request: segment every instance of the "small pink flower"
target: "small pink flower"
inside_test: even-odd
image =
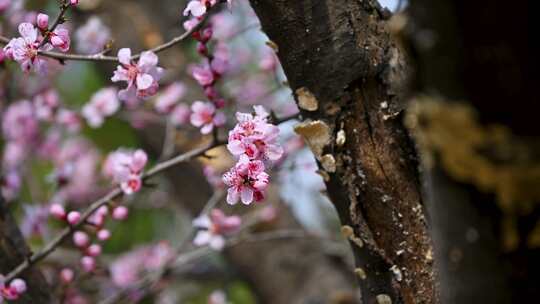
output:
[[[184,96],[186,92],[186,88],[184,84],[180,82],[175,82],[167,87],[156,99],[155,108],[158,113],[164,114],[169,113],[173,110],[175,106]]]
[[[68,284],[72,282],[74,278],[75,275],[73,270],[69,268],[65,268],[61,270],[60,274],[60,278],[64,284]]]
[[[62,205],[55,203],[51,205],[49,209],[49,213],[54,217],[61,220],[65,219],[66,215],[66,213],[64,208]]]
[[[81,265],[84,271],[89,272],[91,272],[95,270],[96,266],[96,262],[94,258],[89,256],[85,256],[81,258]]]
[[[72,211],[68,213],[67,217],[67,221],[70,225],[74,225],[78,223],[80,221],[81,217],[81,216],[80,212],[74,211]]]
[[[223,182],[229,187],[227,197],[227,202],[233,205],[237,203],[239,199],[245,204],[247,205],[251,204],[254,200],[258,202],[264,200],[264,193],[269,183],[269,175],[264,171],[265,167],[262,161],[256,160],[251,160],[243,154],[236,165],[223,175]]]
[[[203,215],[197,218],[193,221],[193,225],[197,228],[201,229],[195,237],[193,243],[198,246],[208,245],[215,250],[222,250],[225,244],[225,236],[233,234],[239,231],[241,224],[241,218],[237,216],[226,216],[220,209],[213,209],[210,213],[210,215]]]
[[[60,105],[60,99],[58,93],[52,89],[48,90],[35,96],[33,100],[33,104],[35,109],[35,113],[36,117],[40,120],[46,121],[50,121],[54,118],[54,114]]]
[[[104,172],[106,176],[112,177],[115,182],[119,184],[124,192],[129,195],[140,190],[142,186],[142,171],[147,162],[147,156],[145,152],[141,150],[132,151],[118,150],[109,155],[104,166]]]
[[[109,230],[105,229],[102,229],[97,232],[97,237],[100,241],[104,241],[108,240],[111,236],[111,234]]]
[[[124,206],[117,206],[113,211],[112,215],[113,219],[118,220],[123,220],[127,219],[129,212],[128,208]]]
[[[267,122],[268,113],[261,106],[255,106],[255,115],[243,113],[236,113],[238,124],[229,133],[228,143],[227,148],[233,155],[238,156],[245,155],[251,159],[258,159],[276,161],[282,157],[283,153],[283,149],[277,141],[280,132],[278,127]]]
[[[50,36],[50,40],[52,45],[57,48],[62,52],[66,52],[70,49],[71,40],[69,35],[69,31],[65,28],[61,27],[57,27],[53,32],[49,34]]]
[[[127,88],[119,92],[118,95],[120,99],[126,101],[134,99],[135,97],[144,99],[152,96],[156,94],[159,86],[158,82],[163,73],[163,69],[157,66],[158,62],[158,57],[155,53],[148,51],[142,53],[138,63],[134,63],[131,59],[131,50],[128,48],[119,49],[118,56],[120,64],[111,79],[114,82],[125,81],[127,84]]]
[[[207,134],[211,133],[214,127],[219,127],[225,125],[225,116],[222,112],[217,112],[215,106],[210,102],[195,101],[192,105],[191,109],[192,113],[190,118],[191,124],[197,127],[201,128],[201,134]]]
[[[72,133],[77,133],[80,129],[82,124],[80,116],[74,111],[69,110],[64,108],[62,108],[57,111],[56,119],[55,119],[58,124],[66,128],[66,130]]]
[[[40,12],[37,16],[37,22],[36,22],[39,29],[46,30],[48,29],[49,20],[49,16],[45,14],[41,13]]]
[[[9,300],[16,300],[27,290],[27,286],[25,281],[21,279],[17,278],[12,280],[10,284],[6,287],[4,277],[0,274],[0,304],[4,299]]]
[[[4,51],[7,57],[16,61],[20,64],[23,71],[27,72],[33,69],[37,72],[42,73],[46,71],[45,61],[38,57],[38,48],[40,45],[42,39],[39,35],[38,29],[37,29],[30,23],[21,23],[18,28],[21,37],[12,39],[4,48]],[[46,45],[42,47],[46,50],[50,49],[50,46]]]
[[[190,14],[196,17],[200,17],[204,15],[207,11],[208,8],[214,6],[217,2],[217,0],[193,0],[188,3],[188,4],[186,8],[183,13],[186,17]]]
[[[84,233],[86,232],[79,231],[75,231],[73,235],[73,240],[74,244],[78,247],[83,248],[88,246],[90,240],[88,234]]]
[[[11,104],[3,114],[2,125],[3,132],[6,139],[18,142],[22,142],[26,143],[34,140],[39,132],[39,126],[32,103],[25,100],[23,101],[19,101]]]
[[[104,25],[100,18],[96,16],[93,16],[88,19],[88,21],[75,32],[76,47],[79,52],[86,54],[94,54],[102,51],[111,37],[111,33],[108,27]]]
[[[194,65],[190,67],[191,73],[194,79],[202,86],[207,86],[212,85],[215,79],[214,76],[214,72],[213,72],[211,67],[207,64],[199,66],[200,65]]]
[[[216,290],[211,293],[208,298],[208,304],[227,304],[227,299],[225,293],[221,290]]]
[[[87,255],[92,257],[96,257],[100,255],[102,251],[102,247],[98,244],[93,244],[89,246],[86,251]]]
[[[117,97],[117,92],[115,88],[104,88],[95,93],[92,97],[89,103],[88,103],[83,107],[82,112],[83,117],[85,118],[90,126],[94,128],[100,127],[104,122],[104,118],[111,116],[117,112],[120,107],[120,103]]]
[[[181,103],[176,106],[170,114],[169,117],[169,121],[175,126],[181,126],[186,124],[190,121],[191,111],[189,107],[185,104]]]
[[[4,176],[0,176],[0,195],[4,195],[3,196],[7,202],[11,201],[15,199],[18,195],[22,186],[22,182],[20,174],[15,170],[9,170]]]

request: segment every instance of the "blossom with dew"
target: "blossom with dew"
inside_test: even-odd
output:
[[[193,222],[194,227],[200,229],[192,242],[198,246],[202,246],[206,245],[215,250],[221,250],[225,245],[225,236],[233,234],[239,231],[242,222],[240,216],[228,216],[218,209],[211,210],[209,215],[202,215],[195,219]]]
[[[135,98],[145,99],[156,94],[159,86],[158,82],[163,73],[163,69],[157,66],[159,58],[156,54],[150,51],[144,51],[136,64],[131,58],[131,50],[128,48],[121,48],[118,53],[119,64],[111,80],[114,82],[126,81],[127,87],[119,92],[118,95],[120,99],[125,101],[132,100]]]

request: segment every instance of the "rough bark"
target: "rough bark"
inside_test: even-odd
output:
[[[388,33],[386,20],[389,14],[381,9],[375,0],[290,1],[280,0],[250,0],[260,19],[264,30],[279,49],[278,54],[305,120],[297,129],[311,147],[320,164],[321,173],[326,180],[328,193],[336,208],[344,225],[343,232],[349,236],[355,257],[363,303],[415,303],[437,303],[431,255],[432,251],[424,216],[415,153],[401,119],[400,113],[403,106],[400,89],[405,73],[403,58]]]
[[[537,10],[532,1],[503,1],[479,2],[459,0],[410,0],[410,20],[406,34],[408,44],[415,58],[416,78],[413,88],[414,93],[427,94],[438,101],[439,115],[430,117],[427,111],[419,119],[421,137],[428,135],[455,141],[432,145],[424,152],[434,158],[425,177],[438,266],[440,273],[441,303],[517,303],[534,301],[540,297],[538,273],[540,269],[539,246],[534,240],[538,232],[539,206],[540,197],[538,193],[540,129],[537,125],[537,98],[539,60],[536,25],[540,21],[532,14]],[[443,117],[466,117],[462,124],[439,124]],[[458,116],[463,108],[477,116]],[[472,134],[477,137],[474,141],[464,140]],[[426,109],[426,103],[419,103],[420,109]],[[494,130],[504,130],[504,135]],[[459,154],[466,148],[466,154]]]
[[[0,194],[0,274],[5,274],[12,270],[22,262],[31,253],[15,221],[6,206],[3,198]],[[53,303],[50,292],[51,290],[44,278],[37,268],[33,268],[22,277],[27,282],[28,290],[16,303]]]

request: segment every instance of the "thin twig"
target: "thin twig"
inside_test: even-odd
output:
[[[178,255],[177,257],[164,264],[161,268],[147,275],[137,282],[100,302],[98,304],[111,304],[118,303],[132,292],[146,290],[150,289],[157,283],[167,274],[189,263],[197,260],[209,254],[214,251],[209,246],[203,246]],[[311,236],[304,231],[300,230],[277,230],[275,231],[252,234],[250,234],[229,239],[224,246],[227,248],[233,247],[244,243],[261,242],[275,240],[297,238],[306,238]]]
[[[117,186],[104,196],[93,203],[90,206],[83,214],[80,221],[77,224],[67,227],[41,250],[30,257],[5,276],[5,282],[9,281],[17,277],[33,265],[47,257],[50,254],[77,229],[84,225],[86,221],[97,209],[122,195],[122,190]],[[169,160],[156,165],[146,173],[143,177],[145,180],[158,173],[168,169],[178,164],[192,159],[203,154],[209,150],[223,144],[222,142],[215,142],[205,147],[192,150]]]
[[[109,62],[118,62],[119,60],[117,56],[106,56],[101,53],[92,55],[72,54],[66,54],[57,52],[49,51],[38,50],[38,54],[45,57],[56,59],[63,61],[86,61]],[[199,30],[202,25],[206,21],[207,17],[206,17],[198,23],[195,27],[189,30],[165,43],[148,50],[157,53],[161,52],[185,40],[192,35],[195,31]],[[0,43],[5,44],[9,43],[10,39],[6,37],[0,36]],[[136,60],[140,57],[143,52],[139,52],[141,53],[136,54],[131,57],[132,60]]]
[[[60,12],[53,23],[53,25],[47,30],[46,35],[43,40],[39,43],[38,49],[42,47],[50,40],[50,36],[54,31],[57,27],[57,26],[63,22],[63,19],[65,14],[70,7],[71,6],[68,2],[67,0],[62,0],[62,3],[60,8]]]

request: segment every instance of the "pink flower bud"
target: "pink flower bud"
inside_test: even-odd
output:
[[[37,15],[37,25],[40,29],[45,30],[48,28],[49,18],[49,16],[45,14],[41,13]]]
[[[85,270],[87,272],[92,272],[94,269],[95,271],[96,264],[95,260],[93,257],[87,256],[85,256],[81,258],[81,265],[84,271]]]
[[[206,55],[208,51],[208,49],[206,45],[202,43],[198,43],[197,46],[197,52],[202,55]]]
[[[108,211],[108,207],[104,205],[105,206],[101,206],[96,212],[98,214],[102,216],[106,216],[107,215],[109,210]]]
[[[87,254],[92,257],[95,257],[100,255],[102,251],[102,249],[100,245],[98,244],[91,244],[87,249]]]
[[[9,285],[11,289],[15,291],[18,295],[22,294],[27,290],[27,286],[25,281],[21,279],[17,278],[12,281],[11,281],[10,285]]]
[[[64,207],[62,205],[55,203],[56,204],[52,204],[49,209],[49,213],[54,217],[62,220],[64,219],[66,215]]]
[[[73,239],[74,243],[76,246],[81,248],[86,247],[89,243],[89,235],[84,232],[80,231],[76,231],[73,235]]]
[[[102,241],[104,241],[108,240],[111,236],[111,234],[109,230],[105,229],[102,229],[97,232],[97,238]]]
[[[72,269],[68,268],[65,268],[61,270],[60,274],[60,278],[63,283],[68,284],[72,282],[74,278],[74,272]]]
[[[70,4],[74,6],[78,4],[79,0],[70,0]]]
[[[207,28],[203,30],[201,40],[203,41],[201,42],[206,42],[212,38],[213,32],[212,28]]]
[[[129,209],[124,206],[119,206],[114,209],[112,215],[113,219],[118,220],[125,220],[128,216],[129,211],[127,210]]]
[[[68,213],[67,217],[67,221],[70,225],[74,225],[78,223],[80,221],[81,217],[81,216],[80,212],[74,211],[72,211]]]

